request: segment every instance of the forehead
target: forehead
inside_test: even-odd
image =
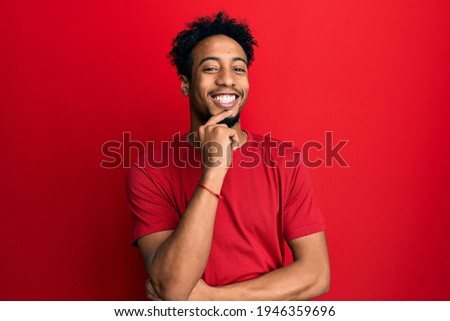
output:
[[[201,41],[196,45],[192,51],[192,55],[194,62],[194,64],[197,63],[202,59],[206,57],[216,57],[222,60],[232,59],[238,57],[246,60],[246,56],[244,51],[242,47],[233,39],[227,36],[223,35],[215,35],[206,38]]]

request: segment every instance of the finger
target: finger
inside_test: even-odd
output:
[[[199,141],[204,141],[206,133],[208,132],[210,135],[212,131],[218,127],[221,127],[227,129],[229,127],[224,124],[208,124],[210,125],[205,124],[205,125],[200,126],[198,132]]]
[[[205,130],[208,129],[213,129],[219,127],[225,128],[228,129],[229,127],[225,124],[214,124],[206,125],[205,123],[204,127],[205,125]]]
[[[231,142],[231,149],[234,151],[240,146],[239,139],[237,132],[235,130],[231,130],[229,138],[230,138]]]
[[[206,125],[211,125],[216,124],[228,117],[231,116],[232,112],[231,110],[227,110],[222,112],[221,112],[211,117],[205,124]]]
[[[146,295],[149,300],[154,301],[161,301],[161,299],[157,296],[156,292],[153,287],[149,279],[148,278],[145,282],[146,288]]]
[[[162,301],[162,299],[155,297],[149,294],[147,294],[147,299],[151,301]]]

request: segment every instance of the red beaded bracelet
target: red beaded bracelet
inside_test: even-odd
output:
[[[216,193],[210,189],[203,185],[198,181],[197,184],[198,182],[198,186],[199,186],[206,190],[221,200],[225,199],[224,198],[223,196],[217,193]]]

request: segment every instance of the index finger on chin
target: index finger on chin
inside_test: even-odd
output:
[[[205,124],[206,125],[211,125],[216,124],[228,117],[231,116],[232,112],[231,110],[226,110],[224,111],[219,113],[211,117]]]

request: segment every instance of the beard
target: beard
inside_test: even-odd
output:
[[[239,111],[237,115],[232,117],[228,117],[218,123],[219,124],[223,124],[227,125],[228,128],[232,128],[235,124],[239,122],[240,118],[240,113]],[[212,115],[208,109],[207,114],[209,120],[213,115]]]

